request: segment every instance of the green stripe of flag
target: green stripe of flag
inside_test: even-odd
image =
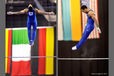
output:
[[[12,43],[15,44],[29,44],[28,36],[28,32],[27,29],[23,29],[21,30],[13,30],[12,34],[13,32],[12,37],[13,35]]]

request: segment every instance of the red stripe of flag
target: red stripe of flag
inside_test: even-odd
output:
[[[11,76],[26,76],[31,75],[31,67],[29,66],[31,66],[30,62],[31,64],[30,60],[28,61],[12,61],[12,71]]]
[[[46,56],[46,29],[39,29],[39,56]],[[46,58],[39,58],[39,59],[38,63],[39,61],[38,66],[38,74],[41,75],[45,75],[45,68]]]
[[[9,30],[8,33],[8,57],[11,57],[11,49],[12,37],[12,30]],[[8,58],[7,61],[7,73],[10,73],[10,70],[11,58]]]

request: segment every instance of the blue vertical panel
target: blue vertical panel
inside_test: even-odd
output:
[[[72,40],[72,36],[71,27],[71,17],[70,4],[70,0],[62,0],[62,7],[63,21],[63,40]]]

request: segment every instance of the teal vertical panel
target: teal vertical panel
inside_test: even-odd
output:
[[[62,8],[63,22],[63,40],[72,40],[72,36],[71,27],[71,17],[70,4],[70,0],[62,0]]]

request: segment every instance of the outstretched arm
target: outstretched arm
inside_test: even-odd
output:
[[[54,15],[54,12],[47,12],[41,11],[37,9],[35,9],[36,13],[47,15]]]
[[[16,15],[20,14],[24,14],[27,13],[28,9],[26,9],[16,12],[12,12],[10,11],[6,13],[9,15],[18,14]]]
[[[94,21],[96,25],[97,29],[98,32],[101,33],[100,26],[99,28],[99,23],[96,18],[93,12],[90,12],[89,14]]]

